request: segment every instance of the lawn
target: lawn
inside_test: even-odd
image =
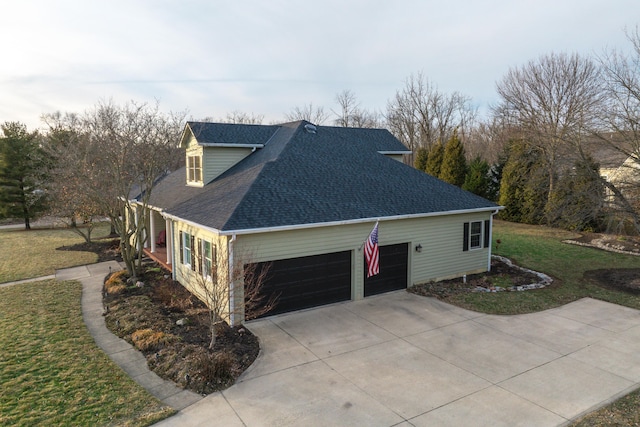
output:
[[[82,238],[70,230],[62,228],[55,229],[9,230],[0,230],[0,283],[50,275],[54,274],[56,269],[64,268],[97,262],[97,254],[87,252],[65,251],[55,250],[59,247],[71,245],[83,242]],[[104,237],[110,232],[109,225],[105,223],[97,226],[93,233],[94,238]]]
[[[640,268],[640,257],[609,252],[587,247],[565,244],[563,240],[578,236],[577,234],[557,229],[496,221],[493,233],[494,253],[509,258],[518,265],[548,274],[554,278],[554,284],[544,290],[521,292],[483,293],[467,293],[452,297],[449,301],[457,305],[477,311],[494,314],[518,314],[539,311],[559,306],[584,297],[591,297],[634,308],[640,309],[640,296],[606,289],[583,280],[584,271],[606,268]],[[499,238],[501,242],[496,249],[496,242]]]
[[[39,425],[109,425],[143,426],[149,425],[173,413],[172,409],[165,406],[133,381],[96,346],[82,320],[80,301],[82,288],[79,282],[59,282],[54,279],[0,288],[0,398],[0,425],[34,426]]]

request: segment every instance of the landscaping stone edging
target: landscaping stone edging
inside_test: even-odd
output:
[[[551,284],[553,280],[551,277],[543,273],[521,267],[512,263],[512,261],[504,257],[496,255],[492,255],[492,259],[500,261],[506,264],[510,267],[518,269],[525,272],[533,274],[539,277],[541,281],[526,285],[513,286],[504,288],[505,287],[496,286],[490,289],[488,288],[478,286],[472,291],[479,292],[490,292],[513,291],[523,291],[543,288]]]
[[[604,239],[594,239],[589,243],[579,242],[575,240],[567,239],[569,240],[563,240],[562,243],[577,245],[579,246],[596,248],[612,252],[637,256],[640,256],[640,252],[627,251],[615,246],[609,245],[611,244],[606,244]]]

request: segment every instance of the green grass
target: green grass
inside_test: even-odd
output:
[[[83,239],[69,229],[57,228],[53,229],[11,230],[0,230],[0,283],[51,275],[58,269],[93,263],[97,261],[97,255],[89,252],[65,251],[55,250],[59,247],[82,243]],[[109,232],[109,225],[105,223],[97,226],[93,233],[94,238],[105,237]]]
[[[78,282],[62,282],[48,280],[0,288],[0,389],[0,425],[32,426],[41,425],[113,425],[142,426],[149,425],[170,415],[173,411],[154,398],[134,382],[97,347],[83,323],[80,304],[82,285]]]
[[[510,258],[518,265],[548,274],[554,278],[554,283],[549,287],[541,290],[520,292],[482,293],[473,293],[461,294],[451,298],[450,302],[472,310],[493,314],[518,314],[539,311],[559,306],[584,297],[591,297],[634,308],[640,309],[640,296],[634,296],[626,293],[608,290],[585,281],[583,275],[585,271],[604,268],[640,268],[640,257],[609,252],[587,247],[566,244],[561,241],[578,235],[573,233],[541,226],[534,226],[496,221],[494,227],[494,249],[497,238],[502,242],[494,253]]]

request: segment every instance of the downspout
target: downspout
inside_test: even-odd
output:
[[[491,213],[491,221],[489,231],[489,240],[488,261],[488,266],[487,271],[491,271],[492,248],[492,244],[493,224],[494,217],[497,213],[498,215],[499,210],[496,210]]]
[[[235,285],[234,274],[234,243],[238,237],[234,233],[229,241],[228,248],[228,257],[229,263],[228,267],[229,281],[229,301],[230,325],[235,327],[235,312],[234,289]]]

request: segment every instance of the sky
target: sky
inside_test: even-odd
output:
[[[283,122],[294,107],[323,107],[326,112],[337,111],[336,95],[346,89],[354,93],[363,109],[385,113],[388,101],[403,88],[409,76],[421,74],[442,93],[458,92],[469,97],[483,115],[498,101],[495,86],[509,70],[551,53],[603,54],[604,49],[630,50],[624,31],[640,25],[640,1],[636,0],[313,0],[228,1],[208,0],[0,0],[0,122],[21,121],[31,130],[42,127],[41,115],[58,111],[82,113],[102,101],[152,103],[158,100],[162,111],[186,111],[189,118],[220,120],[233,110],[264,116],[264,123]]]

